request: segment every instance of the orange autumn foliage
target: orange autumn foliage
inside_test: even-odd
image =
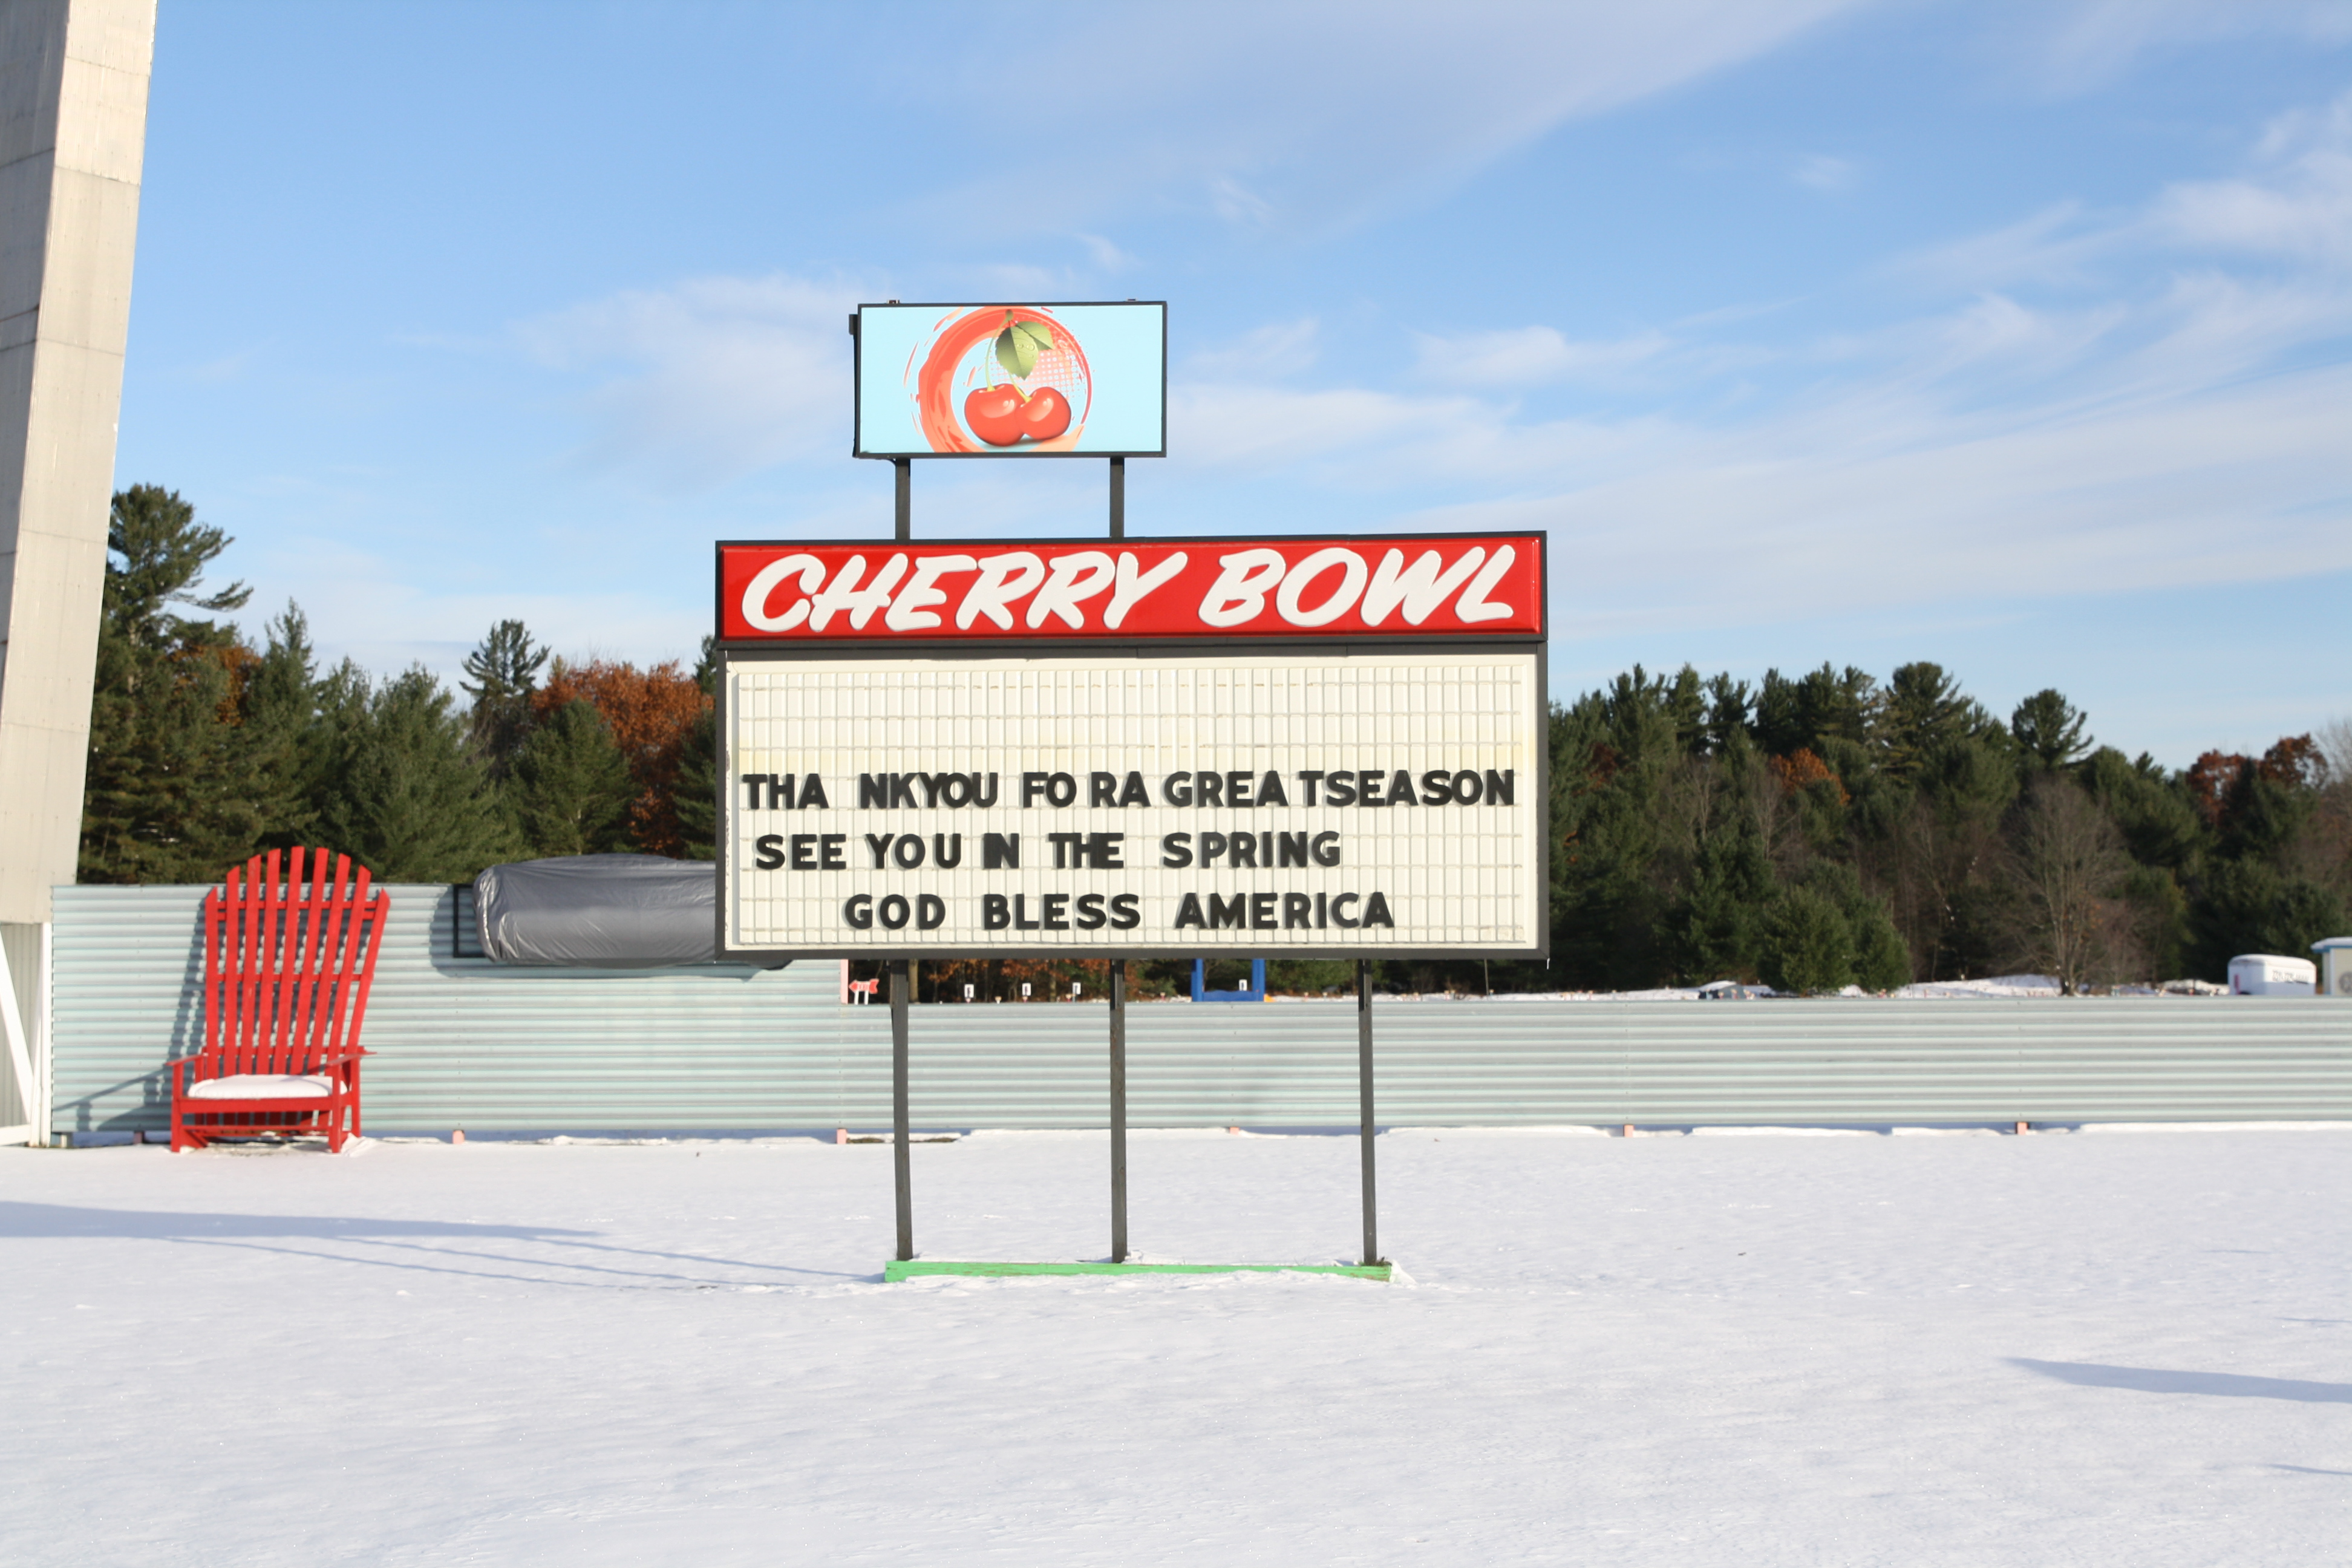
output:
[[[2291,788],[2318,788],[2326,782],[2328,772],[2325,755],[2310,734],[2283,738],[2267,750],[2255,766],[2259,776]]]
[[[641,670],[629,664],[598,659],[573,666],[559,658],[531,704],[540,720],[580,698],[591,701],[610,728],[639,792],[628,808],[632,837],[649,854],[682,856],[683,840],[674,801],[687,735],[711,702],[675,659]]]
[[[2321,787],[2328,781],[2327,761],[2311,735],[2284,737],[2256,759],[2242,754],[2210,751],[2200,755],[2181,778],[2195,807],[2210,826],[2221,827],[2231,810],[2234,793],[2251,778],[2259,778],[2291,789]]]
[[[1801,748],[1785,757],[1775,757],[1770,760],[1771,770],[1786,794],[1795,794],[1811,784],[1826,782],[1836,787],[1842,804],[1851,804],[1851,798],[1842,783],[1821,757],[1808,748]]]
[[[2243,755],[2212,750],[2200,755],[2183,776],[2183,783],[2197,810],[2210,826],[2218,826],[2224,813],[2225,796],[2252,763]]]

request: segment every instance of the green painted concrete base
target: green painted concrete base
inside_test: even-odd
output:
[[[1241,1272],[1299,1272],[1390,1281],[1392,1266],[1385,1262],[1363,1265],[1260,1265],[1059,1263],[919,1260],[888,1262],[885,1273],[885,1282],[898,1282],[913,1277],[936,1276],[983,1277],[1046,1276],[1194,1275]]]

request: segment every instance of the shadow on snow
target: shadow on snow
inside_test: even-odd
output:
[[[2039,1374],[2080,1386],[2230,1397],[2276,1399],[2305,1403],[2352,1404],[2352,1384],[2219,1373],[2179,1371],[2010,1358],[2010,1363]]]
[[[649,1259],[835,1279],[872,1279],[877,1277],[863,1271],[827,1270],[618,1245],[592,1239],[598,1232],[554,1227],[463,1222],[314,1215],[276,1215],[226,1213],[120,1210],[0,1200],[0,1238],[122,1239],[229,1247],[389,1268],[543,1283],[584,1284],[671,1281],[712,1288],[731,1282],[704,1276],[614,1265],[625,1259]],[[530,1257],[446,1244],[467,1242],[529,1244],[611,1256],[614,1262],[574,1261],[562,1256]],[[508,1263],[614,1277],[606,1279],[567,1279],[545,1275],[495,1274],[481,1268],[447,1267],[459,1262]],[[306,1241],[342,1242],[443,1260],[440,1265],[418,1259],[265,1244]]]

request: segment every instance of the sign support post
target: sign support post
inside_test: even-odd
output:
[[[1360,1067],[1360,1129],[1363,1234],[1361,1266],[1370,1267],[1381,1264],[1377,1237],[1376,1165],[1374,1114],[1373,1037],[1370,963],[1360,959],[1357,967],[1357,1008]]]
[[[1127,975],[1125,960],[1111,960],[1109,965],[1109,1068],[1112,1263],[1124,1264],[1128,1252],[1128,1186],[1126,1075]]]
[[[890,963],[891,1020],[893,1045],[893,1140],[898,1260],[909,1261],[913,1258],[909,1110],[908,1105],[910,976],[907,959]],[[911,459],[895,458],[895,539],[900,542],[911,541]]]
[[[1126,1262],[1128,1245],[1126,1111],[1126,965],[1124,960],[1110,961],[1109,1022],[1109,1097],[1112,1221],[1111,1262],[1116,1265]],[[1108,536],[1115,540],[1124,539],[1125,510],[1125,458],[1114,456],[1108,459]]]
[[[914,1258],[911,1189],[909,1104],[909,963],[905,958],[888,962],[893,1057],[893,1149],[896,1192],[897,1253],[899,1262],[910,1261]]]

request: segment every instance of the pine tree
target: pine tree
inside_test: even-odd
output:
[[[215,613],[243,607],[251,593],[242,583],[208,595],[201,591],[205,568],[233,542],[220,529],[196,523],[194,508],[175,492],[142,484],[117,493],[112,503],[93,694],[79,877],[93,882],[209,882],[252,851],[285,804],[268,749],[245,731],[246,695],[256,660],[230,625],[181,616],[173,605]]]
[[[1820,752],[1831,736],[1861,742],[1868,737],[1877,683],[1868,673],[1850,665],[1842,673],[1826,661],[1820,668],[1791,680],[1769,668],[1757,699],[1755,730],[1757,742],[1769,755],[1788,756],[1801,749]]]
[[[2009,729],[2020,749],[2021,759],[2048,771],[2070,767],[2092,749],[2093,742],[2084,732],[2088,719],[2054,689],[2046,689],[2023,700],[2013,711]]]
[[[592,702],[577,698],[546,718],[532,731],[516,759],[506,788],[515,821],[531,853],[540,856],[572,856],[611,852],[626,847],[627,811],[637,790],[609,728]]]
[[[469,740],[494,778],[503,779],[513,765],[535,721],[532,700],[538,689],[537,674],[549,657],[549,649],[534,645],[522,621],[509,618],[497,623],[462,665],[468,679],[459,684],[471,700],[468,721]]]
[[[108,565],[103,599],[106,624],[142,651],[163,652],[194,642],[205,646],[233,639],[233,629],[210,622],[191,621],[171,612],[173,603],[214,612],[241,608],[250,599],[250,588],[239,581],[211,595],[198,594],[205,568],[235,541],[220,529],[194,522],[194,508],[176,492],[150,485],[134,485],[114,496],[110,517]]]
[[[1904,778],[1916,773],[1937,750],[1964,739],[1983,727],[1986,718],[1980,707],[1964,694],[1956,679],[1935,662],[1918,661],[1895,668],[1882,698],[1878,729],[1887,770]]]
[[[1706,722],[1706,743],[1710,754],[1721,755],[1731,748],[1735,735],[1747,739],[1753,697],[1746,681],[1734,681],[1727,673],[1718,673],[1706,682],[1707,711]]]
[[[79,872],[79,879],[91,882],[180,883],[212,881],[252,851],[266,823],[256,801],[256,773],[241,749],[239,731],[222,718],[236,702],[233,672],[214,649],[194,649],[179,655],[141,653],[117,638],[102,636],[97,668]]]
[[[1852,932],[1843,916],[1830,900],[1801,885],[1784,889],[1774,900],[1767,916],[1763,956],[1763,977],[1777,990],[1803,994],[1834,992],[1854,982]]]
[[[631,664],[595,660],[573,666],[559,658],[532,704],[542,718],[578,698],[591,701],[608,725],[638,788],[630,806],[629,835],[647,853],[676,857],[683,852],[683,838],[677,811],[684,747],[698,719],[712,705],[709,696],[672,660],[640,670]]]
[[[1803,886],[1835,908],[1845,923],[1852,975],[1850,982],[1870,991],[1891,991],[1912,981],[1910,952],[1884,902],[1865,890],[1856,869],[1845,862],[1825,858],[1815,860],[1804,872]]]
[[[717,729],[715,703],[718,681],[718,665],[715,637],[705,635],[691,678],[707,702],[685,736],[680,751],[674,796],[675,811],[684,858],[696,860],[715,859],[717,849]]]
[[[1665,684],[1637,667],[1604,692],[1591,693],[1550,716],[1554,974],[1570,986],[1622,989],[1656,984],[1667,967],[1669,892],[1654,875],[1664,838],[1659,804],[1664,779],[1681,762],[1681,744],[1665,700]]]
[[[1708,835],[1693,863],[1685,893],[1669,921],[1676,970],[1686,982],[1705,982],[1721,978],[1747,978],[1757,974],[1762,913],[1776,887],[1770,864],[1752,818],[1746,812],[1732,812],[1728,821]]]
[[[350,854],[384,881],[447,882],[469,880],[485,868],[512,855],[517,843],[481,766],[470,753],[465,723],[453,710],[453,700],[430,673],[418,667],[376,687],[347,662],[321,685],[324,722],[320,828],[331,847]]]
[[[2310,942],[2344,932],[2347,918],[2345,901],[2333,891],[2306,878],[2284,875],[2270,864],[2252,858],[2217,860],[2200,878],[2188,917],[2189,937],[2185,955],[2190,973],[2211,981],[2223,979],[2231,958],[2244,953],[2308,954]]]
[[[1675,729],[1677,741],[1682,750],[1692,755],[1704,754],[1707,748],[1708,730],[1708,710],[1706,692],[1696,668],[1685,663],[1663,693],[1663,704]]]
[[[265,647],[244,675],[242,734],[250,752],[258,783],[270,803],[260,847],[281,847],[313,841],[317,813],[319,751],[321,737],[318,679],[307,619],[291,601],[282,614],[265,624]]]
[[[1871,992],[1891,992],[1912,982],[1913,973],[1910,951],[1884,905],[1874,901],[1859,917],[1849,917],[1848,924],[1853,938],[1854,984]]]
[[[689,729],[681,748],[675,795],[675,810],[685,858],[708,861],[716,858],[717,801],[717,731],[715,708],[705,708]]]

